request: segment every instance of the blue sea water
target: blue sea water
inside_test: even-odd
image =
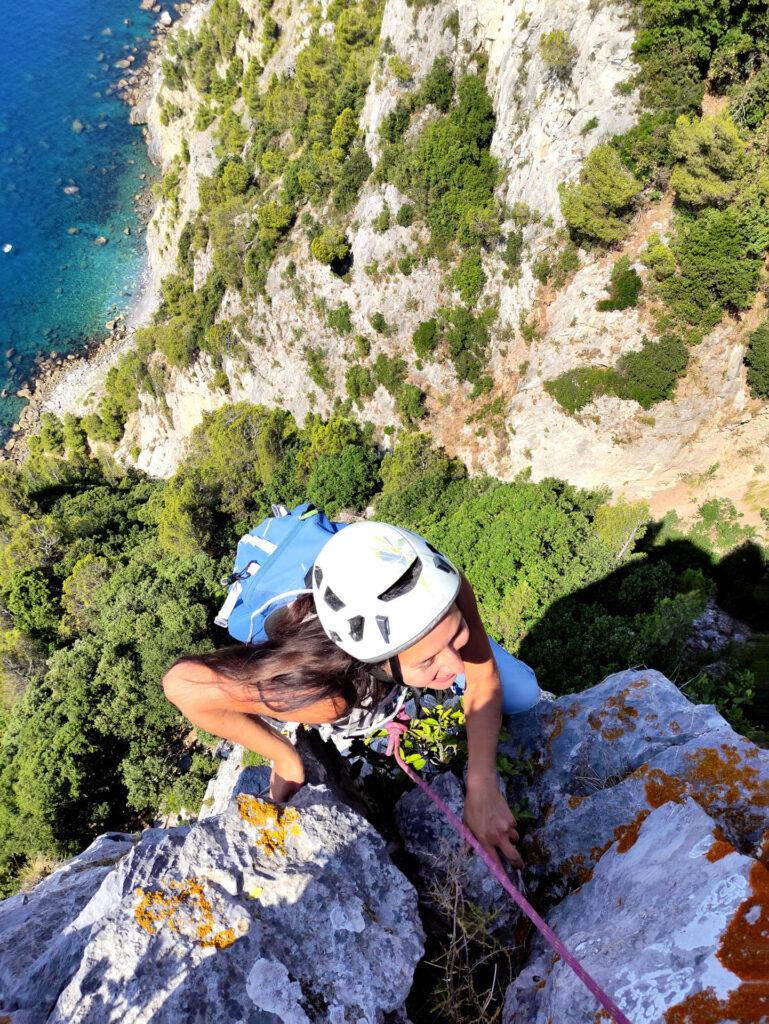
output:
[[[32,370],[35,354],[75,351],[118,310],[127,308],[138,285],[142,265],[144,240],[135,210],[134,195],[148,186],[152,173],[140,127],[129,125],[129,109],[117,94],[106,91],[125,74],[114,63],[135,51],[137,65],[143,60],[157,15],[141,11],[137,0],[4,0],[0,47],[0,393],[0,437],[16,419],[23,403],[13,396]],[[93,242],[100,234],[109,238],[105,246]],[[77,194],[66,194],[64,188],[77,185]]]

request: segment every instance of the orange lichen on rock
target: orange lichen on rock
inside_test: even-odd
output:
[[[259,829],[255,845],[272,855],[286,853],[285,846],[288,836],[300,834],[300,816],[294,808],[283,808],[269,802],[247,794],[241,794],[237,796],[238,807],[242,818],[251,825]]]
[[[569,809],[574,809],[580,805],[586,797],[576,795],[569,796],[568,805]]]
[[[733,845],[727,840],[719,826],[716,826],[713,831],[715,839],[713,844],[706,853],[706,858],[709,862],[713,863],[736,851]]]
[[[631,849],[637,840],[641,825],[651,812],[647,809],[642,809],[630,823],[617,826],[614,830],[614,834],[615,840],[618,840],[617,852],[624,853]]]
[[[678,722],[674,719],[669,722],[669,729],[674,735],[678,735],[682,732],[682,728]]]
[[[670,776],[659,768],[645,771],[646,777],[645,789],[646,799],[652,808],[657,808],[668,802],[680,802],[686,792],[685,783],[680,779]]]
[[[638,719],[638,710],[627,703],[630,688],[639,688],[635,683],[616,694],[609,696],[598,710],[590,713],[587,717],[588,724],[595,730],[600,732],[602,738],[608,741],[612,741],[618,739],[628,731],[633,731],[637,728],[634,719]]]
[[[751,892],[740,905],[725,931],[716,955],[725,967],[740,979],[741,984],[730,992],[725,999],[720,1000],[712,988],[693,994],[680,1003],[668,1009],[665,1015],[665,1024],[721,1024],[727,1020],[732,1024],[758,1024],[769,1019],[769,870],[757,861],[751,868],[749,877]]]
[[[769,780],[762,780],[757,768],[747,763],[741,752],[734,746],[722,743],[719,749],[708,747],[686,755],[687,765],[685,776],[693,783],[706,783],[697,799],[706,810],[717,802],[736,804],[748,802],[759,807],[769,807]],[[752,747],[746,751],[746,757],[754,757],[758,748]]]
[[[224,922],[217,919],[217,913],[211,900],[205,893],[202,879],[188,878],[183,881],[171,880],[166,891],[160,890],[146,892],[140,888],[135,891],[140,900],[134,910],[134,915],[141,928],[153,935],[163,925],[178,934],[187,936],[202,945],[223,949],[233,944],[237,937],[232,927],[224,927]]]

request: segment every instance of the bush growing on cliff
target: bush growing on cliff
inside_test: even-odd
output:
[[[753,396],[759,398],[769,398],[769,326],[766,322],[750,334],[745,360],[748,367],[747,374],[747,381]]]
[[[561,209],[566,222],[579,238],[611,244],[621,239],[627,233],[627,222],[635,201],[641,190],[641,184],[622,163],[616,150],[610,144],[601,144],[591,151],[581,169],[579,183],[559,184]]]
[[[629,257],[625,256],[620,258],[612,269],[610,281],[610,298],[597,301],[596,308],[600,311],[622,310],[636,306],[642,286],[641,280],[637,272],[631,267]]]
[[[344,230],[336,226],[331,226],[324,229],[311,241],[310,250],[314,258],[320,262],[329,265],[342,263],[348,256],[350,249]]]
[[[577,49],[571,42],[566,31],[556,28],[547,33],[541,35],[537,45],[540,56],[545,64],[556,77],[564,81],[570,77],[577,55]]]
[[[446,115],[427,124],[413,144],[384,155],[380,175],[389,179],[413,200],[416,210],[429,226],[436,241],[444,246],[460,235],[464,226],[493,205],[493,192],[496,182],[497,166],[488,149],[494,126],[493,108],[482,78],[475,75],[466,75],[460,80],[457,91],[457,103]]]
[[[676,162],[669,182],[679,200],[693,207],[726,205],[734,196],[739,181],[746,169],[746,147],[729,115],[722,114],[693,119],[681,114],[670,136],[671,152]]]
[[[693,219],[680,218],[671,248],[678,262],[678,272],[660,283],[660,291],[676,314],[688,323],[708,331],[718,323],[726,310],[745,310],[752,303],[759,281],[762,254],[769,244],[769,215],[763,206],[754,205],[740,210],[730,207],[723,210],[709,208]]]

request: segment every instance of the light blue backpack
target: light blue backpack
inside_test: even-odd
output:
[[[259,643],[269,638],[265,625],[270,616],[302,595],[312,592],[310,574],[316,558],[324,544],[346,524],[331,521],[311,504],[305,502],[289,512],[284,505],[272,505],[273,514],[243,536],[238,543],[233,572],[225,582],[229,583],[228,595],[215,620],[216,624],[227,629],[232,637],[244,643]]]

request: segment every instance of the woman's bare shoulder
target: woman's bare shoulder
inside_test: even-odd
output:
[[[204,705],[209,708],[224,708],[230,706],[232,700],[230,680],[225,682],[211,667],[192,659],[174,664],[163,677],[163,687],[166,697],[176,704],[182,702],[186,705]]]
[[[335,721],[350,709],[342,697],[332,697],[320,700],[290,712],[280,713],[262,703],[255,694],[254,690],[246,684],[222,677],[207,665],[190,659],[172,666],[163,678],[163,687],[166,697],[183,711],[197,709],[216,710],[230,710],[288,721],[296,721],[308,724],[316,724]]]

